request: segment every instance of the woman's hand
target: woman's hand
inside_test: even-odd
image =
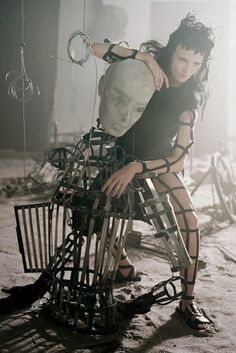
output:
[[[133,178],[136,173],[138,173],[142,172],[142,167],[141,163],[137,162],[132,162],[113,173],[110,178],[106,181],[102,188],[102,191],[106,193],[107,196],[112,195],[114,198],[115,196],[120,197],[126,187],[130,182]]]
[[[138,51],[135,57],[135,59],[139,60],[144,62],[150,70],[153,76],[154,83],[156,90],[160,90],[164,82],[167,88],[169,88],[169,82],[168,78],[160,66],[154,58],[150,53]],[[102,59],[104,55],[108,50],[111,44],[112,43],[93,43],[91,47],[94,55]],[[114,45],[116,46],[112,48],[112,52],[124,58],[131,57],[129,56],[133,54],[133,49],[128,48],[120,46],[121,45]]]
[[[136,56],[136,59],[144,62],[150,70],[153,76],[154,83],[156,90],[158,90],[159,91],[164,83],[165,83],[166,87],[169,88],[169,82],[168,78],[160,66],[154,58],[150,53],[142,52],[138,52]]]

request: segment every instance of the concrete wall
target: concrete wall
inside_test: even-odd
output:
[[[0,0],[0,35],[1,51],[0,90],[1,121],[0,136],[0,148],[5,149],[10,149],[23,150],[25,144],[27,150],[33,150],[42,148],[47,143],[50,117],[53,105],[54,91],[54,85],[56,69],[49,57],[49,53],[56,54],[57,50],[57,41],[58,29],[57,25],[59,9],[59,5],[57,0],[25,0],[24,3],[24,56],[25,68],[28,76],[32,81],[35,89],[35,93],[30,101],[26,103],[25,110],[25,142],[24,139],[24,127],[23,119],[22,104],[8,95],[8,86],[15,76],[13,75],[9,76],[9,80],[6,82],[5,77],[8,71],[14,71],[21,72],[20,45],[22,41],[22,28],[21,24],[22,18],[21,0]],[[37,86],[39,87],[40,95],[37,94]],[[21,80],[18,85],[21,87]]]
[[[68,58],[66,48],[69,37],[73,31],[84,27],[85,31],[90,37],[92,41],[101,41],[108,37],[112,42],[127,41],[131,47],[138,47],[141,42],[154,37],[165,44],[168,38],[169,33],[173,31],[189,10],[194,10],[200,19],[215,29],[216,37],[216,46],[214,50],[210,76],[211,96],[207,105],[203,125],[198,125],[196,130],[197,144],[196,153],[210,152],[216,149],[220,139],[230,136],[231,140],[235,140],[236,130],[236,112],[234,83],[236,78],[236,71],[234,61],[236,52],[235,23],[236,3],[231,0],[201,0],[195,1],[167,0],[163,1],[145,0],[92,0],[88,1],[76,0],[45,1],[25,0],[26,63],[29,75],[40,88],[41,96],[35,96],[31,103],[27,103],[27,143],[29,147],[35,148],[46,143],[51,131],[52,122],[57,122],[59,133],[72,132],[80,135],[96,123],[98,100],[96,92],[98,79],[107,66],[102,60],[92,58],[82,67],[71,63]],[[21,19],[20,2],[14,6],[15,0],[1,0],[1,16],[2,14],[1,29],[3,49],[3,55],[6,65],[2,65],[1,88],[1,100],[5,97],[2,105],[1,132],[1,141],[0,148],[12,148],[21,149],[23,145],[21,105],[7,96],[7,89],[4,79],[7,71],[19,69],[19,61],[18,50],[20,42],[20,23]],[[72,44],[78,57],[81,53],[81,40],[77,38]],[[39,7],[45,8],[39,13]],[[55,84],[53,72],[56,72]],[[6,12],[6,6],[11,9]],[[4,43],[4,35],[7,39]]]
[[[215,29],[216,39],[216,46],[213,53],[210,76],[210,97],[207,105],[203,124],[198,124],[196,131],[196,154],[215,151],[221,139],[226,139],[229,133],[235,130],[235,119],[230,118],[235,114],[235,95],[233,85],[236,70],[231,70],[233,63],[232,54],[235,50],[234,29],[235,25],[233,20],[232,9],[235,5],[231,0],[193,1],[167,0],[163,1],[139,0],[105,0],[96,2],[91,0],[86,9],[85,32],[90,35],[92,41],[97,40],[102,41],[105,37],[116,42],[124,40],[128,42],[131,47],[138,47],[141,42],[154,37],[164,44],[168,41],[168,36],[178,25],[180,21],[188,11],[193,10],[202,21]],[[94,104],[95,97],[96,81],[107,66],[97,58],[96,62],[97,68],[92,58],[82,67],[76,66],[57,60],[57,81],[54,96],[55,103],[52,118],[59,122],[59,131],[85,131],[93,124],[97,117],[97,109],[92,117],[92,108]],[[83,1],[70,0],[72,1],[61,1],[61,6],[59,27],[58,56],[66,59],[66,43],[69,36],[75,29],[81,29],[83,24]],[[96,107],[98,102],[97,98]]]

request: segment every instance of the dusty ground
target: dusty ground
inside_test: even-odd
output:
[[[90,336],[77,334],[67,327],[63,327],[41,311],[38,303],[31,308],[0,318],[0,353],[15,352],[29,353],[42,352],[110,353],[114,352],[141,353],[236,353],[236,283],[235,279],[236,273],[236,225],[231,225],[217,232],[216,227],[205,227],[210,219],[201,215],[200,220],[202,229],[201,244],[201,262],[196,289],[196,299],[215,322],[216,332],[213,336],[203,337],[196,337],[177,317],[172,315],[176,306],[176,302],[165,306],[155,306],[148,314],[135,316],[132,320],[123,321],[118,332],[112,335],[102,336]],[[28,201],[30,197],[15,197],[7,198],[2,196],[0,204],[0,265],[1,271],[0,288],[32,283],[38,275],[24,273],[16,238],[13,208],[15,203],[20,204]],[[166,261],[152,251],[143,249],[147,241],[149,230],[144,223],[136,223],[135,228],[143,233],[142,247],[128,247],[129,254],[137,268],[145,273],[139,283],[125,289],[136,292],[141,288],[145,291],[157,283],[172,276]],[[1,178],[12,176],[21,176],[23,172],[22,160],[0,159]],[[203,206],[208,203],[209,189],[201,188],[196,199],[197,206]],[[31,167],[29,162],[26,167]],[[5,295],[1,293],[1,298]]]

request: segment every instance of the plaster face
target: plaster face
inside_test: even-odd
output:
[[[100,79],[98,88],[100,97],[99,114],[100,120],[103,127],[106,132],[116,137],[122,136],[141,116],[148,102],[152,96],[155,90],[152,73],[143,62],[130,59],[127,60],[116,62],[110,65],[106,72]]]

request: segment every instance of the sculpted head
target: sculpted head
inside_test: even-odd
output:
[[[116,62],[110,65],[105,74],[101,78],[99,82],[98,92],[100,97],[99,114],[101,123],[106,132],[117,137],[122,136],[141,116],[147,104],[155,90],[152,74],[145,64],[141,61],[130,59]]]

